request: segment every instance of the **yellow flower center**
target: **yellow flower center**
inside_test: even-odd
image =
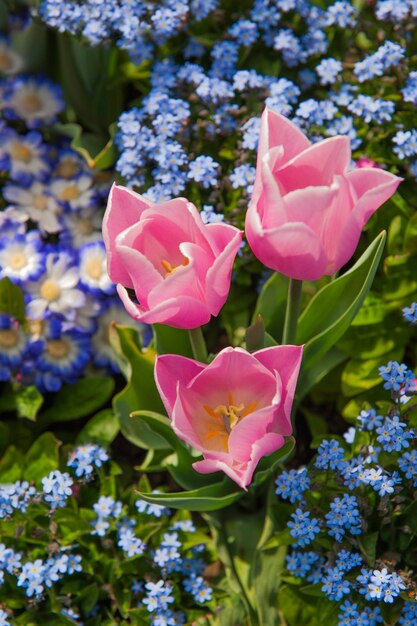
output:
[[[61,293],[61,290],[57,282],[51,279],[47,279],[42,285],[40,289],[40,295],[45,299],[49,301],[54,301],[58,299]]]
[[[212,430],[204,436],[204,440],[208,441],[208,440],[219,437],[223,439],[226,448],[228,436],[235,426],[245,417],[255,410],[258,404],[256,400],[247,406],[243,403],[234,403],[232,392],[228,392],[228,405],[218,405],[217,407],[213,408],[208,405],[202,406],[209,416],[217,420],[219,427]]]
[[[8,349],[15,347],[18,343],[19,337],[17,331],[12,329],[2,329],[0,332],[0,346],[4,348]]]
[[[189,259],[186,257],[184,257],[183,263],[176,266],[173,265],[168,261],[164,259],[161,262],[161,264],[166,273],[164,277],[165,278],[173,273],[177,270],[186,266],[189,264]]]
[[[63,338],[58,340],[51,340],[47,342],[47,352],[54,358],[60,359],[66,357],[69,353],[69,346],[67,342]]]
[[[36,209],[39,210],[43,211],[47,209],[49,197],[44,194],[40,194],[33,197],[33,204]]]
[[[32,154],[31,150],[24,144],[19,142],[15,142],[11,150],[11,154],[13,159],[27,163],[31,160]]]
[[[59,196],[61,201],[69,201],[77,199],[80,195],[80,191],[78,187],[74,184],[70,185],[69,185],[63,189]]]
[[[78,167],[76,163],[69,161],[62,161],[57,168],[55,173],[59,177],[67,179],[71,179],[76,175],[78,171]]]
[[[103,272],[102,259],[98,257],[92,257],[86,262],[85,266],[85,270],[88,275],[93,279],[98,280],[102,276]]]
[[[28,261],[28,260],[25,254],[21,252],[16,252],[18,253],[13,254],[10,259],[9,262],[9,267],[14,270],[19,270],[26,266]]]
[[[30,93],[25,96],[23,104],[25,109],[27,113],[34,113],[42,108],[42,103],[40,99],[37,95],[33,93],[31,95]]]

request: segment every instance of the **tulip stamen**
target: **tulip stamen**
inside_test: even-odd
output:
[[[183,259],[183,263],[176,266],[175,266],[165,259],[161,259],[161,264],[166,273],[164,277],[165,278],[175,272],[175,271],[188,265],[190,261],[189,260],[188,258],[184,256]]]
[[[224,443],[222,443],[227,449],[227,443],[223,440],[228,437],[232,430],[239,422],[243,418],[250,414],[256,407],[258,402],[254,401],[245,408],[244,403],[234,404],[232,392],[228,392],[228,405],[219,405],[214,408],[208,405],[203,405],[204,409],[210,417],[220,421],[219,428],[216,428],[204,436],[204,440],[207,441],[214,438],[222,438]]]

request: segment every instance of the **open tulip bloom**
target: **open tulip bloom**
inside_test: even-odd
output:
[[[253,252],[264,265],[292,278],[300,280],[316,280],[325,275],[332,275],[352,257],[357,246],[362,229],[372,215],[394,192],[402,179],[384,170],[370,167],[350,170],[351,154],[349,137],[337,136],[312,144],[298,128],[282,115],[266,109],[262,116],[254,189],[246,220],[246,235]]]
[[[240,348],[229,347],[222,350],[209,365],[184,357],[170,354],[158,356],[155,367],[155,380],[175,433],[181,439],[203,454],[204,459],[193,464],[197,471],[204,474],[221,470],[245,490],[251,479],[260,458],[277,450],[283,446],[286,436],[292,434],[291,411],[303,350],[301,346],[276,346],[257,351],[251,354]]]
[[[117,285],[118,292],[128,313],[135,319],[147,323],[163,323],[177,328],[194,329],[208,322],[211,316],[217,316],[225,302],[229,291],[233,263],[242,239],[241,231],[230,225],[220,223],[205,225],[196,207],[184,198],[173,199],[158,205],[128,189],[113,184],[103,222],[103,236],[107,251],[109,276]],[[128,289],[134,291],[137,303],[131,299]]]

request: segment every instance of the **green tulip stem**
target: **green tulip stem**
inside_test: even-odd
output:
[[[197,327],[199,328],[191,329],[188,331],[193,354],[194,358],[200,362],[207,363],[208,358],[208,354],[206,345],[203,333],[201,327]]]
[[[302,291],[302,281],[290,278],[289,282],[288,295],[285,317],[282,344],[287,345],[295,344],[296,340],[297,325],[300,308]]]

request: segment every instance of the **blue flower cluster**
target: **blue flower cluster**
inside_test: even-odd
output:
[[[0,547],[0,623],[11,624],[14,618],[18,619],[22,603],[16,602],[16,597],[31,598],[31,611],[44,610],[49,593],[55,594],[54,611],[60,597],[65,598],[61,613],[78,624],[82,624],[79,607],[76,594],[60,591],[67,575],[78,581],[78,575],[82,573],[81,586],[91,573],[89,567],[82,566],[92,558],[89,549],[96,555],[98,540],[105,551],[111,545],[112,559],[119,559],[123,566],[139,557],[146,559],[146,581],[132,581],[133,608],[141,611],[143,623],[152,626],[188,624],[187,606],[202,607],[212,600],[213,591],[203,577],[207,564],[203,556],[207,547],[196,538],[197,529],[192,520],[181,517],[172,519],[165,507],[148,511],[142,507],[143,501],[137,500],[133,508],[143,513],[131,514],[132,505],[130,497],[118,500],[109,495],[100,495],[91,507],[91,496],[95,486],[91,481],[93,471],[101,467],[109,458],[106,450],[93,444],[85,444],[76,448],[69,456],[67,466],[71,468],[75,477],[56,469],[40,480],[42,487],[40,492],[31,484],[19,481],[0,489],[0,519],[7,518],[7,523],[11,525],[14,512],[20,512],[18,533],[8,533]],[[61,522],[70,535],[83,536],[82,542],[68,542],[61,538]],[[110,479],[103,475],[99,479],[96,491],[100,493]],[[35,519],[42,541],[34,540],[32,521]],[[97,518],[90,522],[92,529],[88,531],[83,528],[93,510]],[[155,519],[150,527],[143,524],[142,515],[151,516]],[[75,510],[80,517],[81,528],[74,527]],[[149,545],[138,536],[146,528]],[[82,508],[85,489],[87,494],[88,509]],[[98,603],[94,609],[97,614],[100,609]],[[88,609],[86,617],[94,615]],[[6,589],[7,599],[1,594]],[[71,594],[74,604],[69,603]]]
[[[384,417],[373,408],[363,409],[358,416],[355,427],[351,427],[343,438],[323,439],[309,467],[282,472],[276,481],[277,495],[295,505],[287,524],[293,547],[285,560],[288,573],[311,584],[320,585],[321,593],[331,601],[339,603],[338,626],[376,625],[383,622],[381,610],[375,603],[386,605],[403,602],[400,594],[414,584],[403,572],[407,572],[407,555],[398,556],[391,564],[379,558],[378,546],[384,542],[389,550],[394,549],[393,535],[396,524],[394,504],[397,500],[411,506],[414,501],[414,490],[417,486],[417,433],[409,424],[400,392],[406,388],[411,397],[416,387],[406,381],[415,379],[414,373],[404,364],[392,362],[379,370],[386,390],[393,391],[393,405]],[[399,606],[404,608],[399,624],[414,624],[414,605],[406,603]],[[376,536],[372,555],[367,547],[370,539]],[[391,524],[390,534],[383,529]]]
[[[88,365],[111,373],[119,370],[109,342],[109,329],[112,321],[131,324],[132,320],[120,303],[107,273],[105,248],[101,235],[101,223],[105,201],[112,179],[112,175],[92,171],[78,153],[71,149],[64,137],[46,142],[45,137],[64,105],[59,87],[42,78],[11,75],[5,79],[3,112],[6,122],[0,123],[0,167],[4,175],[2,192],[6,205],[0,216],[0,279],[9,278],[24,294],[27,321],[24,325],[6,314],[0,314],[0,381],[11,381],[24,385],[36,385],[41,392],[59,390],[64,383],[71,384],[81,377]],[[10,55],[17,72],[21,66],[21,58],[5,43],[0,42],[4,53]]]

